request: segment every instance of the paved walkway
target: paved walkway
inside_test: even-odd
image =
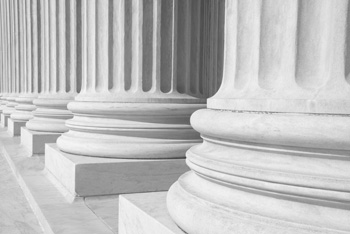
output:
[[[4,156],[0,154],[0,234],[38,234],[43,232],[21,189],[8,164]]]

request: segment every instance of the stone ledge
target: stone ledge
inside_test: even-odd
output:
[[[48,143],[55,143],[57,139],[61,134],[61,133],[44,132],[32,131],[26,128],[27,127],[22,127],[21,130],[21,144],[22,144],[33,154],[44,154],[45,152],[45,144]]]
[[[74,200],[71,204],[67,200],[51,182],[48,177],[50,173],[44,170],[44,157],[37,155],[32,156],[28,150],[22,144],[21,146],[19,137],[9,137],[6,129],[0,128],[0,153],[4,155],[10,166],[16,178],[40,223],[46,233],[65,234],[89,233],[100,234],[108,234],[117,233],[117,222],[118,196],[108,197],[96,197],[87,199],[83,198]]]
[[[166,196],[167,192],[157,192],[153,193],[147,193],[133,194],[121,195],[119,199],[119,234],[153,234],[157,233],[166,234],[185,234],[174,222],[171,218],[167,210],[166,203]]]
[[[147,160],[137,160],[78,156],[62,152],[58,149],[56,144],[47,144],[45,152],[45,165],[47,170],[55,177],[57,181],[65,187],[72,196],[79,196],[83,197],[90,196],[119,194],[130,193],[145,192],[166,191],[179,177],[182,174],[189,170],[184,159],[169,159]]]
[[[10,118],[8,120],[8,131],[10,135],[10,136],[14,137],[15,136],[19,136],[21,133],[21,127],[24,127],[26,123],[26,121],[16,121]]]

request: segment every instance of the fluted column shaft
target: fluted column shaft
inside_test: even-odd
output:
[[[3,111],[4,116],[10,116],[15,110],[15,106],[18,105],[16,101],[20,91],[19,76],[19,44],[18,37],[19,33],[18,26],[18,0],[8,1],[8,7],[9,19],[8,23],[9,31],[9,54],[10,52],[9,60],[10,58],[9,67],[10,73],[9,77],[10,85],[10,93],[7,98],[7,102],[6,107]]]
[[[187,163],[192,171],[182,176],[170,189],[168,195],[168,209],[175,222],[187,233],[237,233],[291,233],[350,233],[350,163],[349,159],[350,145],[350,115],[349,52],[346,46],[349,42],[349,1],[290,0],[276,1],[272,0],[254,1],[243,1],[227,0],[226,4],[224,76],[222,85],[216,95],[208,100],[208,109],[196,111],[191,118],[191,125],[202,135],[204,142],[191,148],[187,153]]]
[[[76,58],[71,55],[75,53],[74,44],[68,43],[72,40],[76,40],[76,32],[77,28],[72,28],[71,21],[76,21],[76,11],[71,10],[77,1],[42,0],[42,9],[40,13],[43,20],[41,27],[41,55],[42,59],[41,74],[42,92],[37,99],[33,102],[38,108],[33,112],[34,118],[29,121],[26,125],[28,129],[37,131],[61,133],[68,130],[64,123],[68,119],[72,117],[71,113],[67,108],[67,104],[75,97],[77,90],[78,77],[69,74],[74,74]]]
[[[206,27],[201,24],[199,9],[203,1],[162,1],[158,0],[144,1],[135,0],[125,1],[82,0],[82,90],[68,107],[74,114],[73,119],[67,121],[66,125],[70,131],[62,135],[57,141],[58,147],[63,151],[75,154],[102,157],[125,158],[179,158],[184,157],[185,151],[194,144],[200,142],[199,136],[190,126],[189,119],[192,112],[204,106],[205,99],[209,94],[209,88],[205,84],[208,76],[201,73],[203,60],[201,56],[203,43],[200,39],[200,29]],[[210,81],[217,80],[217,77],[210,76]],[[217,51],[215,57],[222,54]],[[217,50],[217,46],[211,49]]]
[[[19,0],[18,6],[20,17],[21,34],[20,42],[21,46],[21,61],[19,69],[20,71],[21,91],[19,97],[15,99],[18,104],[15,108],[15,112],[11,114],[11,119],[18,121],[23,121],[25,122],[32,118],[32,111],[36,109],[35,105],[33,105],[33,101],[38,95],[38,88],[40,81],[38,68],[39,70],[39,45],[38,34],[39,36],[38,26],[40,22],[40,16],[38,11],[39,7],[39,0]]]
[[[1,0],[0,3],[0,15],[1,13],[0,20],[0,77],[1,75],[0,80],[0,99],[4,92],[3,88],[4,88],[3,84],[4,70],[4,61],[3,57],[5,52],[4,53],[3,36],[4,35],[3,28],[3,18],[2,20],[3,14],[3,4]],[[1,105],[2,103],[2,102],[0,103]]]
[[[5,0],[1,0],[0,3],[0,33],[0,40],[1,52],[0,56],[1,60],[1,78],[0,76],[1,82],[1,94],[0,101],[1,99],[0,114],[6,106],[6,97],[8,94],[8,88],[7,84],[8,80],[7,71],[7,43],[6,39],[7,35],[6,30],[6,16],[7,18]]]
[[[7,99],[11,91],[10,88],[10,59],[9,48],[10,50],[9,39],[9,34],[10,36],[8,21],[9,23],[8,1],[6,0],[2,0],[2,16],[3,36],[2,34],[4,52],[2,56],[3,56],[3,62],[4,66],[3,69],[3,73],[4,89],[5,91],[1,98],[2,100],[1,112],[5,109],[8,102]]]

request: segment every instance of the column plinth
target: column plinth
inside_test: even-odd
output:
[[[291,233],[348,233],[350,229],[350,173],[349,169],[350,135],[349,104],[350,86],[348,82],[348,52],[344,50],[347,39],[348,2],[312,1],[239,1],[227,0],[226,5],[225,65],[223,82],[217,94],[208,100],[207,109],[196,111],[191,118],[191,125],[202,135],[203,143],[192,147],[187,153],[187,164],[192,170],[184,175],[169,189],[167,201],[169,213],[182,230],[188,233],[226,233]]]

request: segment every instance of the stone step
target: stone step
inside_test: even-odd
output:
[[[119,234],[185,234],[174,222],[171,218],[167,210],[166,203],[166,196],[167,192],[155,192],[153,193],[146,193],[132,194],[120,195],[119,202]]]
[[[118,196],[82,198],[77,197],[73,200],[69,200],[70,197],[62,193],[63,189],[56,187],[60,185],[52,182],[52,176],[48,171],[44,169],[44,155],[32,155],[24,146],[20,144],[20,139],[17,137],[10,137],[5,128],[0,128],[0,151],[8,162],[32,209],[37,217],[39,222],[43,228],[45,233],[66,234],[80,234],[84,233],[105,234],[117,233],[118,213]]]

